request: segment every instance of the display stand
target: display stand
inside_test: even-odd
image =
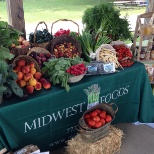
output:
[[[142,60],[140,59],[141,55],[141,49],[146,47],[147,51],[149,51],[149,47],[150,45],[149,40],[152,39],[153,41],[154,35],[153,29],[152,25],[153,27],[154,17],[154,12],[149,12],[147,13],[142,14],[137,17],[135,30],[133,42],[132,48],[134,59],[135,60],[139,61],[145,64],[145,66],[148,65],[152,65],[154,64],[154,60],[150,59],[144,59]],[[147,25],[144,25],[142,22],[142,19],[150,20],[149,21]],[[139,43],[137,46],[137,41],[136,43],[138,36],[140,39]],[[154,81],[149,80],[152,81],[149,83],[154,84]],[[149,27],[147,28],[147,30],[145,26]]]
[[[152,25],[154,20],[154,12],[147,12],[149,13],[145,13],[138,16],[136,22],[136,26],[134,36],[133,43],[132,48],[133,46],[132,50],[133,48],[133,56],[135,53],[136,49],[137,45],[136,47],[136,43],[138,36],[140,39],[140,40],[137,52],[137,57],[135,57],[137,61],[140,61],[140,55],[142,46],[142,42],[144,39],[144,38],[148,39],[148,40],[154,36],[154,35],[150,34],[151,35],[145,35],[144,32],[144,27],[145,25],[141,23],[141,19],[148,18],[150,19],[150,21],[148,25]]]

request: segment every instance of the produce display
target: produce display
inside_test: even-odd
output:
[[[17,45],[13,43],[11,45],[12,48],[22,48],[29,47],[30,43],[30,42],[25,39],[21,36],[19,36],[18,40],[17,38],[18,44],[19,45]]]
[[[42,88],[42,87],[46,89],[52,88],[51,87],[51,83],[44,78],[43,79],[42,74],[41,72],[37,72],[37,68],[36,70],[34,63],[33,62],[29,63],[28,63],[23,59],[19,59],[21,60],[17,61],[16,65],[13,69],[14,71],[17,75],[17,81],[16,81],[19,86],[20,87],[24,89],[27,93],[27,94],[31,94],[35,91],[33,90],[41,90]]]
[[[47,29],[42,29],[44,30],[38,30],[37,29],[36,34],[34,33],[32,31],[29,36],[29,40],[31,43],[35,43],[36,42],[37,43],[39,44],[42,43],[48,42],[53,39],[53,36],[49,33]],[[36,38],[35,42],[34,41],[34,34],[35,34]]]
[[[132,54],[129,48],[127,47],[123,44],[118,44],[120,45],[115,45],[113,46],[116,52],[117,52],[116,55],[118,58],[118,60],[122,67],[127,67],[131,66],[134,62],[132,59]]]
[[[68,73],[72,75],[76,76],[84,74],[87,69],[84,63],[79,63],[81,64],[77,64],[69,67],[66,71]]]
[[[53,53],[57,59],[58,58],[63,57],[68,58],[77,57],[75,56],[79,55],[79,53],[76,47],[70,42],[66,42],[59,44],[55,45]]]
[[[26,92],[28,94],[32,94],[36,90],[47,89],[51,88],[51,82],[54,86],[57,84],[65,88],[68,93],[70,88],[69,83],[74,83],[79,81],[86,75],[94,75],[114,73],[116,71],[115,68],[127,66],[131,66],[134,62],[132,59],[132,54],[130,50],[126,45],[122,44],[112,44],[110,45],[107,43],[111,43],[111,39],[109,37],[102,35],[99,30],[96,34],[82,30],[82,34],[79,33],[79,26],[78,29],[78,33],[69,30],[60,29],[53,35],[49,33],[46,23],[42,21],[38,23],[34,33],[30,33],[28,41],[22,37],[22,33],[12,33],[15,32],[11,27],[11,33],[7,34],[8,31],[4,31],[8,37],[10,35],[11,40],[7,44],[7,42],[2,43],[1,49],[4,50],[4,53],[2,51],[2,57],[5,57],[5,49],[2,47],[6,45],[10,53],[15,55],[9,55],[6,62],[12,63],[12,65],[15,76],[12,76],[16,85],[18,88],[18,92],[14,91],[14,93],[21,95]],[[43,23],[47,27],[41,30],[37,30],[38,26]],[[29,56],[28,60],[33,62],[28,62],[24,59],[20,59],[20,56]],[[10,58],[17,58],[18,60],[14,66],[14,59]],[[37,51],[32,48],[41,48],[42,50]],[[154,80],[153,77],[149,77],[151,81]],[[4,77],[0,74],[0,79]],[[109,46],[104,46],[102,45],[107,45]],[[84,58],[82,60],[81,56]],[[13,61],[8,61],[11,59]],[[15,75],[17,78],[16,80]]]
[[[52,57],[50,53],[45,53],[41,52],[43,53],[40,52],[38,53],[34,51],[33,51],[28,55],[30,56],[36,60],[41,70],[44,65],[42,64],[45,62],[46,62]]]
[[[19,36],[17,40],[17,43],[16,44],[12,43],[10,48],[11,50],[11,54],[12,52],[15,56],[16,57],[22,55],[26,55],[30,47],[30,42],[26,40],[21,36]]]
[[[77,33],[71,33],[70,35],[72,36],[80,42],[82,50],[82,54],[83,56],[86,60],[86,61],[90,62],[91,60],[95,60],[95,56],[96,50],[101,46],[99,45],[110,43],[111,41],[109,37],[105,36],[101,36],[101,38],[99,35],[99,38],[96,34],[95,36],[89,32],[82,31],[82,34],[80,35],[75,34]]]
[[[118,61],[118,59],[117,59],[115,50],[111,48],[112,49],[108,49],[102,46],[96,50],[96,60],[100,60],[104,62],[113,62],[115,66],[115,68],[121,67],[122,69],[122,67]]]
[[[113,62],[109,62],[97,61],[91,61],[87,66],[86,76],[87,75],[94,75],[105,74],[114,73],[116,71],[115,68],[115,64]]]
[[[79,66],[77,64],[81,65],[82,66],[84,62],[81,58],[77,56],[78,57],[70,58],[66,58],[62,57],[58,59],[59,58],[57,58],[50,60],[49,61],[44,63],[45,65],[42,69],[42,71],[50,81],[51,83],[52,81],[53,85],[59,84],[67,90],[65,91],[69,91],[70,88],[68,84],[68,80],[71,75],[70,73],[75,74],[77,74],[77,72],[80,72],[76,70],[75,72],[75,68]],[[83,72],[83,67],[82,68],[81,66],[80,73],[82,69]],[[71,66],[73,66],[73,70],[72,71]],[[68,70],[71,69],[70,71]],[[84,69],[85,71],[85,68]]]
[[[112,121],[112,117],[108,114],[107,113],[106,111],[100,109],[96,109],[84,115],[84,120],[88,126],[89,127],[95,129],[99,128],[107,123],[111,122]]]
[[[22,97],[23,95],[23,90],[17,85],[16,81],[17,77],[16,73],[13,72],[13,68],[10,62],[9,64],[8,62],[13,60],[14,56],[10,51],[10,47],[12,43],[17,44],[18,44],[17,39],[18,39],[20,34],[19,31],[16,30],[9,26],[7,22],[1,21],[0,22],[0,104],[6,97],[6,99],[10,99],[14,96]],[[3,96],[3,100],[2,98]]]
[[[70,29],[66,30],[65,30],[61,28],[59,28],[61,29],[57,31],[54,35],[56,37],[63,35],[70,35]]]

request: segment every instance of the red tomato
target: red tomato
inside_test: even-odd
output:
[[[106,116],[107,115],[103,112],[102,111],[99,115],[99,117],[104,119]]]
[[[89,127],[94,127],[95,125],[95,121],[90,119],[89,119],[87,123]]]
[[[99,114],[95,111],[92,111],[90,114],[91,117],[94,117],[98,115]]]
[[[105,114],[106,114],[106,111],[100,111]]]
[[[107,115],[105,119],[106,122],[110,122],[112,119],[113,118],[109,115]]]
[[[89,114],[85,114],[84,117],[84,119],[86,119],[90,118],[90,115]]]
[[[102,124],[103,125],[106,123],[104,119],[100,119],[100,121]]]
[[[93,120],[97,122],[100,121],[100,117],[98,116],[94,116],[96,117],[92,117]]]
[[[88,122],[92,119],[85,119],[85,121],[88,125]]]
[[[95,122],[94,128],[98,128],[102,126],[102,123],[100,122]]]
[[[101,114],[101,110],[99,109],[94,110],[99,114],[100,112]]]

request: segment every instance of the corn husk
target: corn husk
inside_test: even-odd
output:
[[[80,134],[76,135],[75,137],[70,140],[68,140],[66,149],[66,153],[69,154],[114,154],[116,152],[120,151],[122,136],[123,138],[123,134],[122,130],[119,129],[114,127],[115,126],[110,126],[109,134],[105,137],[93,143],[87,142],[86,142],[81,138]]]

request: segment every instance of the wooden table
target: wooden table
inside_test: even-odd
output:
[[[134,9],[131,7],[129,7],[129,4],[132,2],[130,1],[117,1],[112,3],[120,9],[122,8],[125,9],[131,9],[129,8]]]
[[[139,8],[145,6],[146,6],[146,1],[144,0],[131,1],[133,0],[129,1],[119,1],[113,2],[114,5],[121,9],[121,8],[128,9],[134,9],[133,6],[138,6]]]

